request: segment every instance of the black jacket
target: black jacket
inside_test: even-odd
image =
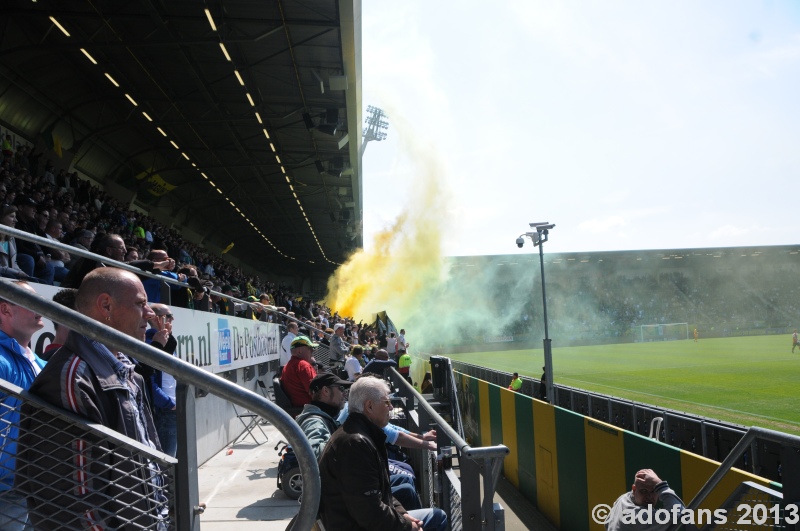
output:
[[[362,414],[351,412],[344,424],[334,434],[328,443],[320,459],[320,469],[322,488],[320,511],[325,528],[329,531],[373,530],[388,531],[411,530],[411,524],[402,516],[407,512],[392,496],[388,470],[388,459],[385,444],[386,437],[382,430]]]

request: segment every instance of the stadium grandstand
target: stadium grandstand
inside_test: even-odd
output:
[[[641,341],[641,326],[681,323],[702,330],[703,337],[724,337],[754,335],[790,334],[800,309],[800,291],[794,278],[800,259],[800,247],[796,246],[623,251],[583,253],[552,253],[545,256],[550,331],[561,345],[619,343]],[[450,264],[452,286],[486,285],[485,277],[491,276],[491,287],[474,297],[484,297],[487,307],[507,309],[515,318],[499,330],[488,327],[497,323],[477,320],[467,323],[452,336],[450,352],[459,352],[459,343],[472,344],[484,337],[510,343],[538,342],[543,336],[541,308],[541,290],[538,259],[516,256],[452,257]]]
[[[638,469],[655,468],[692,509],[762,508],[783,529],[800,488],[799,437],[756,428],[750,430],[559,386],[549,401],[537,399],[543,382],[526,377],[518,388],[506,388],[509,374],[413,350],[384,313],[363,327],[321,303],[330,274],[362,243],[361,3],[353,0],[63,2],[10,0],[2,2],[3,36],[0,40],[0,197],[3,207],[0,225],[0,387],[0,530],[100,529],[197,530],[321,528],[319,509],[326,488],[310,442],[294,418],[298,411],[281,382],[283,350],[313,346],[313,370],[350,378],[355,343],[364,345],[367,359],[389,364],[382,372],[392,391],[378,400],[408,445],[388,448],[412,481],[413,502],[445,512],[451,530],[540,529],[601,529],[592,511],[627,491]],[[797,308],[797,248],[774,247],[547,255],[551,332],[565,343],[630,342],[644,339],[643,326],[703,327],[704,337],[787,332]],[[535,262],[516,257],[465,257],[450,259],[451,281],[463,286],[491,275],[489,299],[481,301],[481,320],[447,332],[475,343],[533,343],[541,339]],[[401,374],[378,349],[394,344]],[[485,327],[487,315],[506,315],[499,329]],[[87,360],[96,354],[107,364],[102,374]],[[80,305],[69,302],[67,286],[77,288]],[[87,406],[99,389],[113,397]],[[330,392],[347,384],[333,377]]]

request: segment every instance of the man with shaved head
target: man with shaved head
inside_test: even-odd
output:
[[[36,530],[57,529],[101,529],[156,528],[167,509],[158,467],[141,456],[119,447],[110,452],[107,443],[89,438],[77,439],[66,430],[63,421],[55,417],[44,421],[39,413],[35,422],[27,417],[22,424],[21,448],[17,480],[20,490],[27,493],[31,520]],[[29,391],[50,403],[114,430],[154,450],[161,449],[146,398],[144,382],[127,356],[113,348],[72,331],[33,383]],[[148,320],[154,317],[141,282],[135,274],[119,269],[105,267],[96,269],[87,274],[76,294],[75,305],[78,312],[122,333],[141,341],[145,335]],[[85,478],[78,489],[73,481],[76,477]]]

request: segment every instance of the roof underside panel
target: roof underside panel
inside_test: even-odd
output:
[[[51,129],[74,156],[71,166],[101,182],[113,181],[147,210],[187,213],[174,219],[205,238],[207,243],[222,246],[237,240],[236,255],[249,264],[265,264],[278,273],[329,270],[360,243],[361,212],[354,204],[361,178],[351,178],[361,165],[350,156],[359,151],[349,144],[350,127],[354,143],[360,135],[360,108],[352,113],[356,98],[338,86],[347,74],[342,57],[354,53],[343,42],[359,42],[351,36],[343,40],[340,8],[359,9],[359,4],[332,0],[290,1],[106,1],[6,0],[0,8],[5,20],[0,48],[0,121],[33,140]],[[176,188],[160,196],[149,196],[148,181],[155,177]],[[71,35],[66,37],[53,18]]]

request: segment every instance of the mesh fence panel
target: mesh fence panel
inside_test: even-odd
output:
[[[800,518],[796,505],[786,508],[782,506],[782,498],[780,494],[754,483],[744,482],[740,486],[723,506],[726,510],[723,523],[722,516],[716,514],[706,519],[703,524],[712,522],[712,526],[706,528],[719,531],[774,530],[795,529],[794,525],[786,525],[790,522],[797,523]]]
[[[0,382],[0,514],[0,530],[20,528],[27,520],[36,530],[91,529],[96,525],[100,528],[167,531],[176,527],[170,515],[175,505],[173,482],[176,461],[114,431],[98,425],[88,424],[80,418],[52,407]]]
[[[461,531],[463,527],[462,516],[462,501],[459,493],[455,487],[451,482],[447,481],[447,485],[449,489],[450,503],[450,514],[449,516],[451,531]]]

